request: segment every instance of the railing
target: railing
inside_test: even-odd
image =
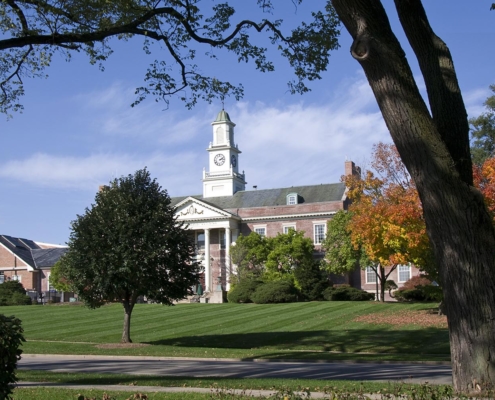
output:
[[[204,172],[204,177],[207,178],[214,177],[231,176],[238,177],[244,180],[245,178],[245,174],[243,173],[239,173],[232,171],[221,171],[219,172]]]

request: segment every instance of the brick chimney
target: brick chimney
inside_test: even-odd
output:
[[[345,176],[351,176],[351,175],[360,177],[361,175],[361,168],[355,165],[353,161],[345,161]]]

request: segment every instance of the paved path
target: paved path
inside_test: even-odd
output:
[[[150,357],[106,356],[39,355],[23,354],[18,364],[18,369],[42,370],[63,372],[124,373],[122,374],[203,377],[256,378],[289,378],[339,380],[401,381],[409,383],[420,383],[429,382],[435,384],[451,384],[451,366],[444,363],[411,363],[389,362],[376,363],[346,362],[286,362],[244,361],[228,359],[194,359]]]

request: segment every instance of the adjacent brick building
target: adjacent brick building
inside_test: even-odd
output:
[[[64,246],[44,243],[26,239],[13,237],[6,235],[0,235],[0,284],[7,280],[16,280],[22,283],[23,287],[30,292],[42,293],[50,292],[49,277],[51,268],[68,249]]]

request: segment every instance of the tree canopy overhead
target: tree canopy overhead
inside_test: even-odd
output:
[[[282,21],[265,19],[253,22],[235,14],[236,9],[227,2],[208,2],[200,0],[163,0],[159,1],[139,0],[71,0],[62,2],[50,0],[9,0],[0,3],[0,24],[3,35],[0,41],[0,111],[5,112],[23,109],[19,99],[24,93],[24,82],[26,78],[43,76],[57,52],[69,60],[74,52],[85,52],[93,64],[98,63],[103,69],[103,63],[112,53],[112,39],[129,40],[137,37],[143,41],[143,51],[156,57],[145,74],[145,85],[136,89],[135,105],[149,95],[167,102],[170,96],[177,95],[190,108],[200,99],[210,102],[214,99],[232,95],[237,99],[242,97],[244,87],[202,73],[195,60],[197,51],[202,51],[210,57],[215,57],[212,48],[221,48],[233,53],[240,62],[254,61],[255,68],[263,72],[274,71],[274,65],[266,56],[267,49],[253,44],[250,35],[255,32],[267,34],[293,68],[296,76],[289,84],[289,91],[302,93],[308,90],[305,81],[319,79],[320,73],[326,69],[330,50],[337,48],[338,20],[332,7],[312,12],[313,20],[300,26],[288,34],[281,31]],[[271,0],[257,0],[257,4],[266,17],[272,17],[273,6]],[[153,42],[159,43],[161,51],[151,46]],[[302,0],[295,0],[294,5],[300,4]]]

